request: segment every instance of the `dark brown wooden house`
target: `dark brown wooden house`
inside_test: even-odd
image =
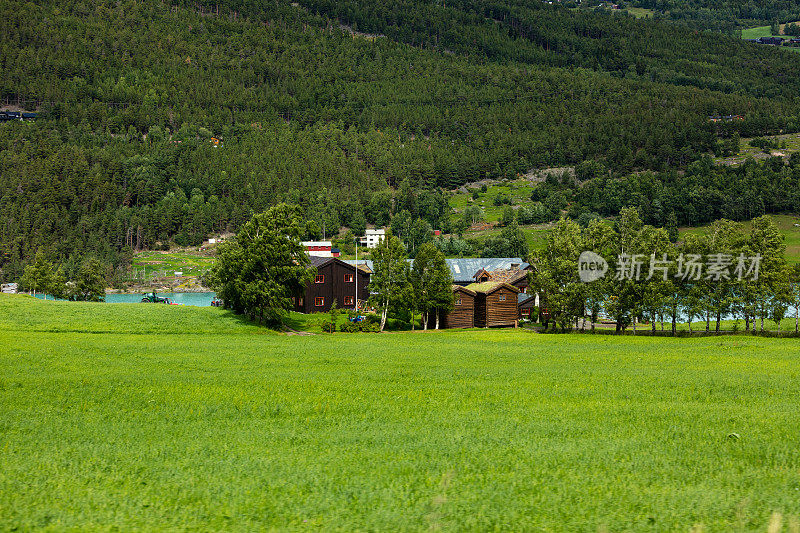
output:
[[[359,308],[363,309],[365,302],[369,296],[369,273],[360,268],[348,264],[337,258],[329,257],[315,257],[310,257],[311,264],[316,270],[315,279],[307,285],[305,294],[295,298],[295,310],[302,313],[323,312],[329,311],[334,300],[337,302],[337,307],[341,309],[354,309],[357,297],[359,302]],[[358,295],[356,295],[356,286],[357,285]]]
[[[454,307],[452,311],[443,317],[441,327],[446,329],[451,328],[469,328],[474,327],[474,314],[476,293],[465,287],[457,285],[453,285]]]
[[[476,292],[474,318],[474,327],[518,327],[518,297],[519,289],[507,283],[485,282],[470,285],[466,288]]]

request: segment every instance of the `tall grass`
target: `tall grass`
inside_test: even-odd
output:
[[[538,530],[583,531],[766,530],[779,512],[781,527],[789,527],[800,513],[800,414],[797,388],[800,360],[794,341],[744,337],[684,339],[535,334],[519,330],[456,331],[375,335],[267,336],[219,310],[125,304],[97,306],[0,298],[0,530],[305,530]]]

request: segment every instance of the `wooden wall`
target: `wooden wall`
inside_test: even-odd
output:
[[[490,293],[478,293],[475,304],[475,327],[511,326],[516,327],[518,318],[517,296],[517,292],[509,288],[504,286]],[[503,295],[506,300],[500,300]]]
[[[474,327],[475,297],[471,294],[458,290],[454,290],[454,295],[456,303],[460,299],[461,305],[454,305],[453,311],[443,317],[442,328],[469,328]]]
[[[318,267],[317,274],[324,275],[324,283],[310,282],[307,287],[301,303],[296,301],[295,310],[305,313],[322,312],[328,312],[335,298],[338,309],[354,309],[354,304],[345,304],[345,297],[355,297],[355,276],[353,282],[345,282],[345,274],[355,275],[355,267],[346,264],[338,260],[334,260]],[[369,296],[369,274],[358,269],[358,300],[366,300]],[[324,298],[324,304],[320,306],[315,306],[315,300],[318,296]]]

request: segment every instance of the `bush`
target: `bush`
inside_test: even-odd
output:
[[[501,192],[496,195],[493,200],[494,206],[510,205],[512,204],[512,200],[509,194],[503,193]]]
[[[550,218],[550,213],[541,202],[536,202],[529,206],[522,206],[517,212],[518,223],[522,225],[531,224],[537,224],[547,222]]]
[[[329,320],[327,321],[322,322],[321,327],[324,333],[325,332],[330,333],[334,333],[336,330],[336,323],[332,321]]]
[[[379,332],[379,325],[376,323],[371,323],[367,322],[365,323],[361,323],[360,328],[362,332],[371,333],[369,332],[375,333]]]
[[[354,333],[359,331],[359,326],[357,323],[349,322],[349,321],[340,325],[340,331],[346,333]]]
[[[499,220],[501,226],[509,226],[514,223],[516,214],[514,209],[510,205],[503,208],[501,213],[500,222]]]
[[[779,146],[777,142],[773,140],[761,137],[752,139],[749,143],[751,147],[759,148],[766,152],[772,149],[777,149]]]

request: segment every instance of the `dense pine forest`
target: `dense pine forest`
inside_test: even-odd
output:
[[[661,19],[686,25],[701,30],[710,30],[734,33],[739,29],[750,26],[770,25],[775,22],[786,23],[800,20],[800,4],[795,0],[631,0],[630,5],[655,10],[654,16]]]
[[[674,215],[682,223],[704,222],[719,216],[741,219],[754,214],[800,210],[798,199],[783,192],[799,182],[795,162],[754,163],[735,170],[714,167],[702,158],[737,137],[800,131],[800,107],[795,82],[800,74],[799,56],[725,36],[610,11],[589,11],[533,2],[384,2],[307,0],[296,3],[241,0],[167,3],[154,0],[101,2],[27,2],[8,0],[0,8],[0,103],[40,112],[37,121],[0,123],[0,278],[15,279],[38,251],[73,270],[84,257],[95,256],[111,269],[124,269],[135,250],[161,246],[198,244],[210,234],[234,230],[254,213],[283,200],[300,205],[306,215],[308,238],[329,236],[341,227],[389,224],[395,214],[418,217],[434,228],[451,229],[445,191],[483,178],[507,179],[530,170],[592,161],[605,171],[580,186],[574,183],[541,184],[542,199],[555,190],[571,201],[571,208],[613,216],[627,205],[639,206],[646,221],[661,224]],[[737,114],[743,119],[713,124],[708,117]]]

